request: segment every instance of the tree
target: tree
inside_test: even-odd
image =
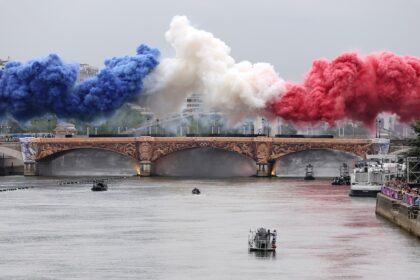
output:
[[[283,134],[292,135],[296,135],[298,131],[297,131],[293,125],[289,124],[285,124],[281,126],[282,135]]]
[[[412,128],[413,128],[417,137],[409,141],[410,150],[408,151],[406,155],[410,157],[420,157],[420,120],[413,124],[412,123]]]
[[[4,67],[7,63],[9,61],[0,59],[0,70],[4,68]]]
[[[121,131],[123,131],[127,128],[135,128],[139,127],[146,122],[146,116],[142,115],[137,111],[127,104],[125,104],[111,116],[107,119],[106,124],[112,131],[117,131],[119,126]]]

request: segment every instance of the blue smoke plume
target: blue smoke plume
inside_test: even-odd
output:
[[[102,116],[110,113],[122,106],[126,101],[140,93],[143,87],[143,79],[158,65],[160,53],[158,50],[142,44],[137,48],[137,55],[116,57],[105,61],[105,67],[95,76],[76,85],[78,73],[78,65],[64,63],[57,55],[52,54],[42,59],[29,61],[26,65],[18,62],[9,62],[4,69],[0,71],[0,115],[10,114],[18,120],[27,120],[36,116],[41,116],[48,113],[53,113],[62,118],[75,118],[83,120],[91,120],[98,116]]]

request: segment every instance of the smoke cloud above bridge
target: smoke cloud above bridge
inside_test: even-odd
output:
[[[401,56],[388,52],[379,52],[362,57],[352,52],[344,53],[333,60],[319,59],[314,62],[303,83],[299,84],[284,81],[270,64],[244,61],[237,63],[230,55],[230,48],[222,41],[210,33],[193,27],[185,16],[175,16],[166,35],[167,42],[172,45],[175,51],[175,57],[165,59],[147,79],[149,91],[154,109],[166,112],[171,108],[178,108],[190,93],[202,93],[204,104],[209,108],[225,113],[234,123],[246,116],[261,115],[281,117],[285,120],[297,123],[316,123],[324,120],[333,126],[339,120],[349,119],[363,122],[366,126],[371,126],[379,112],[396,113],[402,121],[408,122],[420,118],[420,61],[417,57]]]
[[[310,122],[325,121],[333,125],[337,120],[348,119],[360,121],[369,126],[373,125],[377,115],[382,112],[396,113],[402,122],[407,122],[420,119],[420,61],[417,57],[399,56],[389,52],[380,52],[361,57],[355,53],[347,52],[330,61],[323,59],[315,61],[302,84],[287,83],[285,92],[279,92],[279,98],[269,103],[267,109],[274,114],[288,120],[295,122]]]
[[[149,106],[157,113],[166,114],[180,111],[185,99],[193,93],[201,93],[206,108],[225,113],[234,124],[247,116],[264,115],[268,117],[278,116],[294,123],[314,123],[325,121],[333,125],[338,121],[347,119],[360,121],[370,127],[380,112],[396,113],[402,121],[408,122],[420,118],[420,60],[415,57],[398,55],[388,52],[380,52],[362,56],[352,52],[344,53],[331,61],[324,59],[315,60],[302,83],[285,82],[269,63],[236,62],[230,54],[230,48],[222,41],[209,32],[195,28],[185,16],[174,16],[165,37],[168,43],[174,48],[175,57],[165,58],[159,63],[159,51],[144,45],[139,46],[136,55],[113,58],[105,61],[105,66],[97,76],[76,85],[78,65],[65,63],[56,55],[50,55],[45,58],[26,63],[10,62],[0,73],[0,114],[10,114],[21,121],[47,113],[54,113],[63,118],[72,117],[89,120],[112,112],[126,102],[131,102],[135,97],[146,96],[138,101]]]
[[[95,76],[76,85],[79,68],[77,64],[65,63],[57,54],[51,54],[44,58],[30,61],[24,64],[19,62],[9,62],[4,70],[0,70],[0,114],[10,114],[18,120],[26,120],[36,116],[41,116],[47,113],[53,113],[62,118],[76,118],[86,120],[91,120],[97,116],[102,116],[114,111],[139,93],[143,87],[143,80],[153,69],[158,63],[159,51],[144,45],[140,45],[137,50],[137,54],[133,56],[114,57],[105,61],[105,67]]]
[[[154,111],[163,112],[179,110],[185,99],[193,93],[199,93],[203,95],[204,106],[225,113],[235,122],[248,115],[255,115],[267,113],[264,109],[271,100],[275,100],[279,93],[285,91],[284,82],[275,71],[272,65],[265,63],[253,64],[247,61],[237,63],[230,55],[230,49],[225,43],[208,32],[194,28],[185,16],[175,16],[172,21],[169,29],[165,35],[167,41],[175,49],[175,57],[164,59],[150,76],[146,80],[146,93],[150,96],[149,103]]]

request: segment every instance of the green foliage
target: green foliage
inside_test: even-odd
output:
[[[370,134],[367,128],[366,129],[363,125],[357,124],[351,125],[353,124],[347,123],[349,124],[345,124],[343,128],[340,128],[344,130],[344,137],[349,138],[368,138]],[[334,127],[326,126],[320,130],[320,134],[324,134],[333,135],[334,137],[338,137],[339,136],[338,131],[338,127]]]
[[[137,111],[127,104],[123,106],[107,119],[101,122],[91,123],[86,123],[81,121],[75,120],[68,120],[68,122],[75,124],[79,134],[87,134],[87,128],[89,128],[89,134],[95,134],[95,129],[97,130],[97,134],[114,134],[118,133],[118,129],[119,127],[122,134],[126,129],[130,129],[140,127],[146,120],[146,116],[142,115]]]
[[[360,124],[356,124],[352,125],[350,124],[346,124],[344,127],[344,132],[346,137],[350,137],[365,138],[369,137],[369,133],[368,129],[364,126]]]
[[[6,65],[8,61],[6,60],[4,60],[0,59],[0,69],[1,69]]]
[[[36,133],[52,133],[55,128],[57,124],[57,118],[54,116],[46,116],[44,117],[34,118],[30,121],[30,125],[25,129],[29,132]]]
[[[9,128],[7,133],[52,133],[55,128],[57,124],[57,120],[56,116],[52,115],[46,115],[48,116],[33,118],[29,122],[24,124],[17,121],[13,119],[9,118],[6,121]]]
[[[420,157],[420,121],[418,121],[411,125],[417,137],[409,141],[410,149],[407,153],[407,156],[414,157]]]
[[[281,128],[282,134],[296,135],[298,131],[294,128],[295,127],[289,124],[284,124],[286,125],[282,125]]]
[[[105,134],[118,133],[118,126],[121,132],[131,128],[136,128],[142,125],[146,121],[146,117],[142,115],[137,111],[133,109],[128,105],[124,105],[121,109],[107,119],[102,121],[103,122],[98,121],[95,123],[88,123],[75,119],[67,119],[66,122],[74,124],[80,135],[86,134],[88,127],[91,134],[95,134],[95,127],[98,134]],[[8,126],[11,128],[7,130],[10,133],[52,133],[57,126],[58,120],[55,115],[45,115],[47,116],[33,118],[27,123],[23,124],[11,119],[7,119]]]
[[[27,132],[27,131],[24,126],[23,128],[20,123],[12,119],[7,119],[4,123],[2,120],[3,127],[1,128],[0,133],[6,134],[11,133],[23,133]]]
[[[19,122],[15,121],[9,121],[8,126],[9,124],[10,129],[10,133],[23,133],[28,132],[25,128],[20,125]]]
[[[146,117],[130,107],[130,106],[126,104],[120,109],[110,118],[106,121],[106,125],[113,130],[117,130],[119,126],[122,132],[124,130],[127,128],[136,128],[140,126],[146,121]]]
[[[339,136],[338,135],[338,130],[337,128],[329,127],[330,126],[326,127],[327,128],[321,130],[321,134],[325,134],[332,135],[335,137]]]

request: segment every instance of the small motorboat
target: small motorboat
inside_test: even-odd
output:
[[[334,185],[350,185],[350,176],[344,176],[346,177],[341,176],[339,177],[335,177],[332,182],[331,184]]]
[[[347,164],[345,163],[343,163],[341,167],[340,165],[340,176],[334,178],[331,184],[334,185],[350,185],[351,183],[351,178],[349,174],[349,170]]]
[[[194,188],[192,191],[192,194],[199,195],[201,194],[200,190],[198,188]]]
[[[107,191],[108,187],[106,183],[102,181],[96,181],[98,182],[94,182],[93,187],[92,185],[91,191]]]
[[[272,233],[270,230],[271,229],[259,228],[255,231],[250,230],[248,238],[249,251],[272,252],[276,251],[276,243],[277,233],[275,229]]]

